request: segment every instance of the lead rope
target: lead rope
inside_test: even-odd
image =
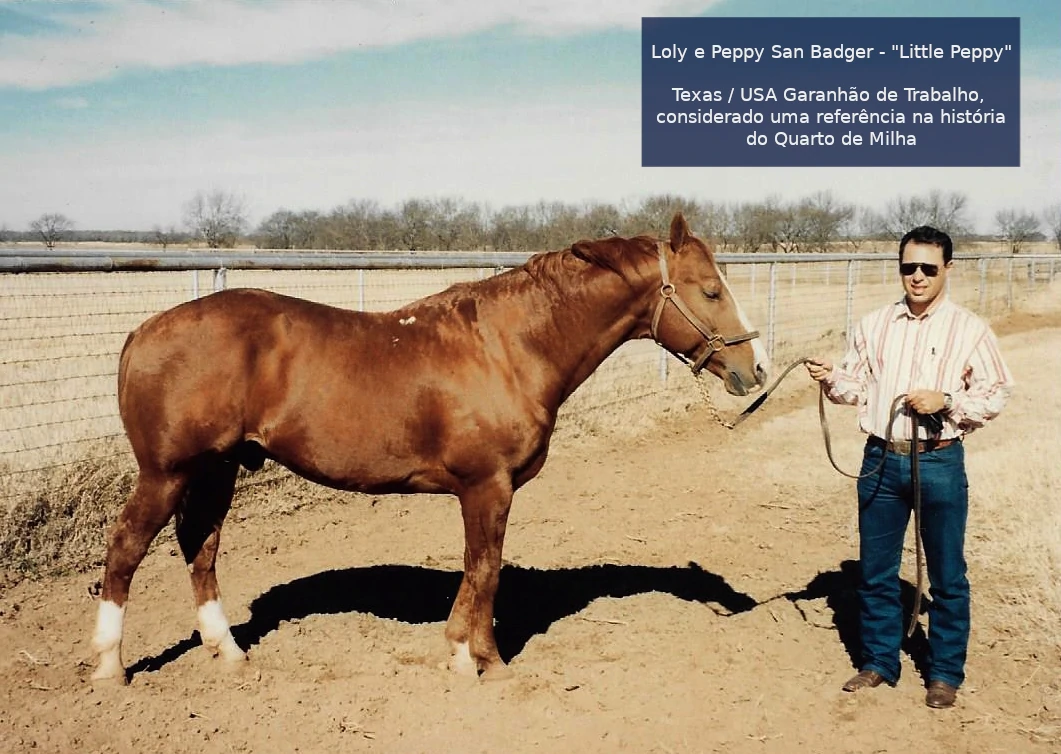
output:
[[[918,426],[916,414],[911,413],[911,480],[913,491],[913,507],[915,523],[915,543],[917,583],[911,619],[907,631],[907,637],[912,636],[917,625],[923,590],[923,548],[921,532],[921,491],[919,465]],[[791,371],[811,360],[807,357],[801,357],[785,368],[769,387],[765,390],[732,422],[723,419],[711,397],[707,381],[700,372],[696,374],[696,384],[713,419],[727,429],[734,429],[761,406]],[[857,480],[882,472],[887,456],[886,448],[879,464],[863,474],[851,474],[840,468],[834,457],[825,406],[825,386],[820,384],[818,400],[819,419],[827,456],[833,468],[843,476]],[[886,431],[885,444],[892,444],[892,427],[900,405],[907,395],[901,394],[893,401],[890,411],[890,420]]]

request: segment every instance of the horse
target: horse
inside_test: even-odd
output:
[[[465,540],[463,576],[445,628],[451,671],[494,680],[512,675],[498,651],[492,626],[503,544],[513,493],[542,470],[560,406],[618,346],[633,338],[651,338],[699,373],[706,368],[733,394],[746,395],[765,384],[769,367],[766,352],[718,269],[711,248],[693,235],[680,212],[672,218],[667,241],[645,236],[581,240],[562,250],[538,253],[521,266],[484,280],[462,283],[387,313],[355,312],[256,289],[230,289],[184,303],[151,317],[129,335],[120,354],[117,390],[120,416],[139,470],[134,489],[109,532],[103,583],[91,645],[99,658],[92,680],[129,682],[120,654],[130,581],[156,535],[174,517],[178,544],[190,571],[201,641],[213,656],[235,663],[246,660],[222,608],[215,569],[222,524],[229,510],[240,465],[255,471],[269,458],[308,480],[337,489],[370,493],[449,493],[459,498]]]

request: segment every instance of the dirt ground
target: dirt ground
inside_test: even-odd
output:
[[[658,420],[636,419],[636,411],[593,429],[570,425],[559,432],[543,474],[517,493],[510,523],[497,610],[497,636],[516,678],[484,683],[445,671],[444,621],[459,581],[462,545],[458,503],[447,497],[373,497],[335,493],[295,480],[245,489],[226,524],[219,570],[228,615],[251,660],[235,672],[209,657],[199,644],[189,582],[172,540],[159,542],[137,573],[127,617],[124,656],[133,673],[130,686],[94,688],[90,681],[93,573],[17,585],[0,594],[0,751],[15,752],[694,752],[1061,752],[1061,650],[1056,641],[1023,635],[1003,620],[977,619],[978,615],[1004,615],[1005,573],[973,566],[974,625],[967,677],[955,709],[936,711],[923,705],[924,633],[910,639],[900,684],[853,695],[841,692],[858,648],[853,580],[857,562],[853,483],[830,469],[820,440],[814,387],[797,374],[752,419],[732,433],[714,423],[702,405],[676,406]],[[1043,338],[1009,327],[1003,345],[1021,385],[1048,384],[1037,359]],[[838,461],[854,469],[861,443],[850,409],[832,407]],[[1003,434],[992,427],[967,442],[971,471]],[[907,602],[912,599],[912,570],[904,566]],[[1020,391],[1013,402],[1036,400],[1030,391]],[[1056,351],[1061,329],[1048,330]]]

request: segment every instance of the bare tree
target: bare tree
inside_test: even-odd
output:
[[[787,218],[784,217],[785,211],[777,197],[770,197],[763,203],[744,203],[734,208],[732,216],[735,242],[740,250],[746,252],[758,252],[765,246],[772,252],[778,252],[790,234],[791,229],[787,228]]]
[[[47,213],[30,223],[31,231],[40,236],[46,248],[53,249],[66,233],[73,229],[73,222],[64,215],[57,213]]]
[[[856,208],[844,222],[839,230],[841,237],[845,239],[852,250],[857,252],[865,241],[874,235],[877,218],[874,212],[870,208],[862,206]]]
[[[806,216],[807,236],[806,241],[810,249],[823,252],[828,250],[831,243],[840,239],[843,231],[856,215],[856,207],[837,200],[830,191],[816,193],[799,204],[799,211]]]
[[[162,250],[166,250],[169,245],[177,241],[180,235],[176,227],[171,225],[164,229],[160,225],[155,225],[152,231],[152,235],[155,243],[161,246]]]
[[[995,220],[999,233],[1000,239],[1008,244],[1012,254],[1019,254],[1026,243],[1039,233],[1040,222],[1035,214],[1007,208],[996,213]]]
[[[1042,213],[1043,219],[1048,229],[1049,234],[1057,246],[1059,251],[1061,251],[1061,203],[1047,206]]]
[[[280,209],[261,222],[257,231],[257,244],[259,248],[282,249],[291,249],[295,247],[298,224],[298,217],[294,212],[284,209]]]
[[[929,225],[945,232],[955,238],[965,237],[971,234],[971,225],[966,213],[968,201],[966,196],[958,192],[944,193],[938,190],[933,190],[927,194],[905,198],[901,197],[889,203],[884,213],[878,217],[877,232],[888,238],[897,240],[912,228],[924,225]]]
[[[185,222],[192,234],[205,242],[209,248],[233,248],[248,224],[244,200],[233,193],[218,190],[209,193],[199,192],[185,205]]]
[[[724,204],[706,203],[703,207],[703,216],[701,233],[706,237],[712,239],[718,252],[725,252],[733,242],[733,234],[734,236],[732,213],[731,209]]]

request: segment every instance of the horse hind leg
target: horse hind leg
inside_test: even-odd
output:
[[[216,557],[219,549],[222,524],[231,504],[239,464],[232,460],[218,459],[204,464],[192,480],[182,506],[178,509],[176,530],[178,542],[188,567],[197,608],[197,616],[201,640],[210,653],[231,662],[239,662],[246,659],[246,655],[234,640],[228,620],[223,609],[216,574]]]
[[[460,498],[465,534],[464,575],[447,624],[445,634],[451,649],[450,669],[462,674],[471,675],[479,673],[484,680],[500,680],[510,678],[513,674],[499,655],[494,634],[494,605],[499,579],[502,549],[512,497],[512,484],[506,479],[495,479],[468,489]]]
[[[185,490],[186,478],[182,475],[169,475],[158,472],[141,470],[133,492],[112,528],[109,536],[104,579],[96,624],[92,639],[92,646],[98,657],[97,667],[91,676],[94,681],[110,680],[125,683],[127,679],[121,657],[124,617],[131,581],[151,543],[173,514]]]

